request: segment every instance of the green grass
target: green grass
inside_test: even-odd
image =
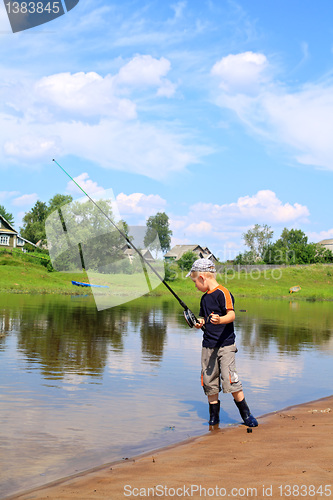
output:
[[[315,264],[307,266],[292,266],[284,268],[259,272],[254,270],[251,273],[230,271],[217,276],[218,282],[225,286],[237,297],[269,298],[282,299],[305,300],[333,300],[333,266],[321,264]],[[170,283],[172,288],[179,294],[191,295],[193,294],[200,295],[194,286],[190,279],[179,277]],[[290,294],[288,289],[297,285],[301,286],[301,291]]]
[[[77,293],[82,293],[82,289],[73,290],[72,280],[81,281],[87,281],[87,275],[80,273],[68,273],[48,272],[45,267],[38,263],[38,259],[34,262],[30,262],[31,256],[28,260],[14,254],[6,254],[0,254],[0,292],[19,293],[66,293],[70,294]]]
[[[316,300],[333,300],[333,266],[320,264],[305,266],[293,266],[280,269],[248,273],[244,272],[236,273],[230,271],[217,276],[218,281],[225,286],[237,297],[269,298],[318,301]],[[0,253],[0,292],[15,293],[48,293],[81,294],[82,288],[72,286],[71,280],[89,282],[88,276],[84,273],[71,273],[49,272],[44,266],[39,263],[39,259],[15,254]],[[200,297],[200,293],[195,288],[191,280],[178,273],[178,277],[169,283],[172,289],[182,297]],[[139,280],[138,275],[121,275],[121,281],[116,280],[117,293],[126,293],[128,287],[134,288],[138,286]],[[151,296],[159,296],[170,295],[170,291],[161,283],[156,289],[151,292]],[[300,292],[289,294],[289,288],[296,285],[302,286]],[[102,284],[103,276],[99,275],[96,279],[96,284]],[[111,277],[105,276],[107,284]]]

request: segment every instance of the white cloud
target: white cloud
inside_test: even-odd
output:
[[[265,120],[273,137],[296,150],[296,158],[299,163],[324,167],[333,170],[333,144],[331,139],[333,131],[333,85],[328,86],[319,84],[308,86],[295,93],[274,94],[270,93],[262,97],[260,105],[262,117],[260,121]]]
[[[33,123],[23,122],[18,124],[15,118],[6,119],[0,115],[0,126],[4,143],[3,153],[6,159],[10,158],[23,164],[32,164],[38,161],[49,160],[56,156],[73,155],[98,163],[104,168],[136,173],[159,180],[164,179],[174,172],[184,171],[189,164],[199,163],[201,157],[209,153],[209,149],[196,144],[191,146],[183,145],[183,138],[180,134],[155,125],[138,121],[128,122],[120,122],[116,120],[103,119],[97,123],[85,123],[81,121],[51,121],[47,123]]]
[[[333,228],[331,229],[325,230],[318,232],[307,232],[307,236],[308,236],[310,242],[314,242],[316,243],[322,240],[327,239],[333,239]]]
[[[136,86],[143,85],[153,85],[157,86],[160,84],[161,78],[169,72],[171,65],[169,61],[166,58],[162,57],[158,60],[149,55],[137,55],[120,69],[116,79],[118,84],[123,84]]]
[[[115,117],[121,120],[132,119],[136,117],[136,105],[128,99],[119,98],[114,95],[114,77],[107,75],[104,78],[95,72],[84,73],[83,71],[75,74],[67,73],[61,73],[45,77],[36,82],[34,89],[36,101],[43,101],[45,106],[62,110],[84,117],[104,116]]]
[[[120,193],[116,198],[117,205],[122,216],[130,215],[134,214],[139,215],[144,215],[146,218],[160,211],[164,211],[166,205],[166,201],[158,195],[146,195],[142,193],[133,193],[129,195],[123,194],[125,193]]]
[[[27,206],[34,205],[38,199],[38,195],[35,193],[31,194],[26,194],[21,196],[14,199],[12,203],[15,206]]]
[[[103,187],[98,186],[98,183],[91,180],[88,173],[85,172],[74,178],[78,185],[91,196],[102,191],[105,191]],[[78,193],[82,195],[82,191],[78,187],[73,181],[69,181],[67,185],[66,190],[69,194],[77,195]]]
[[[220,205],[211,203],[197,203],[191,206],[187,214],[181,217],[170,217],[170,226],[173,232],[173,243],[186,244],[184,243],[207,245],[214,254],[222,260],[232,258],[238,253],[243,250],[242,235],[248,228],[256,223],[270,225],[278,229],[286,225],[290,226],[296,222],[306,222],[310,212],[307,207],[298,203],[283,203],[272,190],[260,190],[254,195],[241,197],[235,202]]]
[[[184,218],[180,218],[170,217],[169,221],[170,227],[174,232],[174,230],[176,231],[180,229],[183,229],[186,224],[186,220],[185,222]]]
[[[249,52],[237,54],[231,54],[223,58],[214,65],[211,71],[212,75],[219,77],[220,81],[219,87],[227,92],[231,92],[236,94],[241,93],[252,93],[255,89],[258,90],[258,85],[266,80],[265,71],[267,69],[268,63],[266,56],[264,54]]]
[[[300,219],[304,221],[309,215],[309,211],[307,207],[296,202],[295,204],[285,203],[283,204],[281,200],[279,200],[274,192],[270,190],[260,190],[256,195],[250,196],[240,197],[235,205],[236,211],[238,210],[241,217],[257,218],[263,222],[276,223],[283,224],[293,222]]]
[[[188,238],[180,237],[176,237],[172,236],[171,239],[171,248],[172,248],[177,245],[181,245],[192,244],[192,240]]]
[[[205,152],[198,145],[188,148],[181,143],[181,139],[177,134],[160,129],[153,125],[137,122],[119,124],[118,122],[103,120],[99,124],[93,125],[81,123],[65,123],[61,124],[63,148],[62,154],[73,154],[98,163],[108,169],[114,169],[143,175],[159,180],[167,178],[171,173],[185,170],[188,164],[199,162],[198,157]]]
[[[233,110],[244,125],[264,139],[279,144],[291,152],[298,163],[333,170],[333,143],[331,139],[333,132],[333,84],[330,78],[323,79],[317,83],[310,82],[290,91],[279,82],[274,80],[266,71],[269,67],[267,59],[263,54],[246,52],[238,55],[229,55],[214,65],[211,72],[220,79],[220,88],[216,102],[221,107]]]
[[[162,81],[160,87],[159,87],[157,92],[157,96],[164,97],[168,97],[168,98],[172,97],[175,93],[176,89],[176,85],[174,84],[170,81],[166,79]]]
[[[14,197],[15,196],[16,196],[20,193],[17,191],[0,191],[0,201],[4,201]]]
[[[195,234],[198,237],[211,233],[213,228],[212,224],[208,222],[204,221],[199,221],[201,222],[190,224],[187,228],[187,232]]]
[[[163,57],[156,59],[149,55],[137,55],[120,69],[118,74],[115,78],[117,86],[121,85],[137,87],[145,87],[154,86],[158,87],[157,95],[170,97],[175,93],[175,85],[168,80],[164,78],[170,70],[171,66],[170,61]]]
[[[44,137],[30,134],[21,136],[18,140],[7,140],[4,144],[4,151],[5,155],[11,158],[16,158],[24,161],[27,160],[40,160],[54,156],[59,152],[59,139],[55,137]]]
[[[127,219],[133,216],[140,216],[140,220],[142,224],[144,223],[142,219],[146,219],[151,215],[155,215],[157,212],[165,210],[166,202],[161,196],[152,194],[146,195],[142,193],[133,193],[128,195],[121,193],[115,198],[111,188],[105,189],[89,178],[89,174],[85,172],[74,178],[74,179],[82,189],[92,197],[98,201],[99,198],[111,200],[114,216],[117,218]],[[71,180],[67,185],[66,191],[73,195],[82,195],[82,190]]]
[[[297,220],[305,220],[309,215],[309,211],[307,207],[298,203],[291,204],[287,203],[283,204],[281,200],[279,200],[274,192],[270,190],[260,190],[255,195],[242,197],[238,198],[237,202],[221,205],[206,203],[200,203],[196,204],[191,207],[191,213],[195,216],[199,215],[208,217],[214,221],[219,220],[223,221],[227,220],[231,222],[236,220],[245,222],[251,220],[261,223],[272,223],[283,224],[293,222]]]
[[[151,98],[151,87],[157,90],[153,97],[159,96],[170,97],[175,93],[175,85],[165,77],[170,70],[170,62],[165,58],[156,59],[149,55],[142,56],[138,55],[122,66],[117,74],[102,76],[96,72],[60,73],[47,76],[34,81],[24,75],[16,82],[4,82],[0,91],[3,98],[3,108],[0,114],[0,128],[2,132],[2,144],[0,144],[0,160],[10,160],[23,166],[66,155],[72,155],[92,161],[106,168],[132,172],[160,180],[166,178],[174,172],[186,171],[187,166],[199,162],[201,157],[211,152],[207,149],[196,144],[190,144],[191,139],[187,131],[171,126],[161,120],[160,114],[148,117],[147,122],[141,121],[137,114],[135,99],[136,92],[146,86],[150,88],[146,99]],[[130,98],[122,98],[123,92],[130,94]],[[140,104],[144,100],[140,94]]]

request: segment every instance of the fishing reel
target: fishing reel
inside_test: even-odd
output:
[[[193,328],[194,326],[198,321],[196,317],[192,311],[188,308],[186,308],[183,312],[184,317],[186,321],[190,328]],[[201,328],[204,329],[204,327]]]

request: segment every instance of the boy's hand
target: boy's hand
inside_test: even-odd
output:
[[[203,326],[205,322],[203,318],[198,318],[197,323],[193,326],[198,329],[202,328],[202,326]]]
[[[220,324],[220,316],[218,314],[214,314],[213,311],[210,315],[210,322],[213,324]]]

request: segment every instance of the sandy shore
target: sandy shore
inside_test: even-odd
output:
[[[108,499],[112,500],[128,498],[202,498],[302,498],[321,499],[333,497],[333,396],[293,407],[259,418],[259,426],[249,433],[244,425],[225,429],[216,429],[204,436],[161,450],[114,464],[110,464],[74,477],[68,478],[19,496],[11,497],[18,500],[47,499],[63,500],[68,499]]]

